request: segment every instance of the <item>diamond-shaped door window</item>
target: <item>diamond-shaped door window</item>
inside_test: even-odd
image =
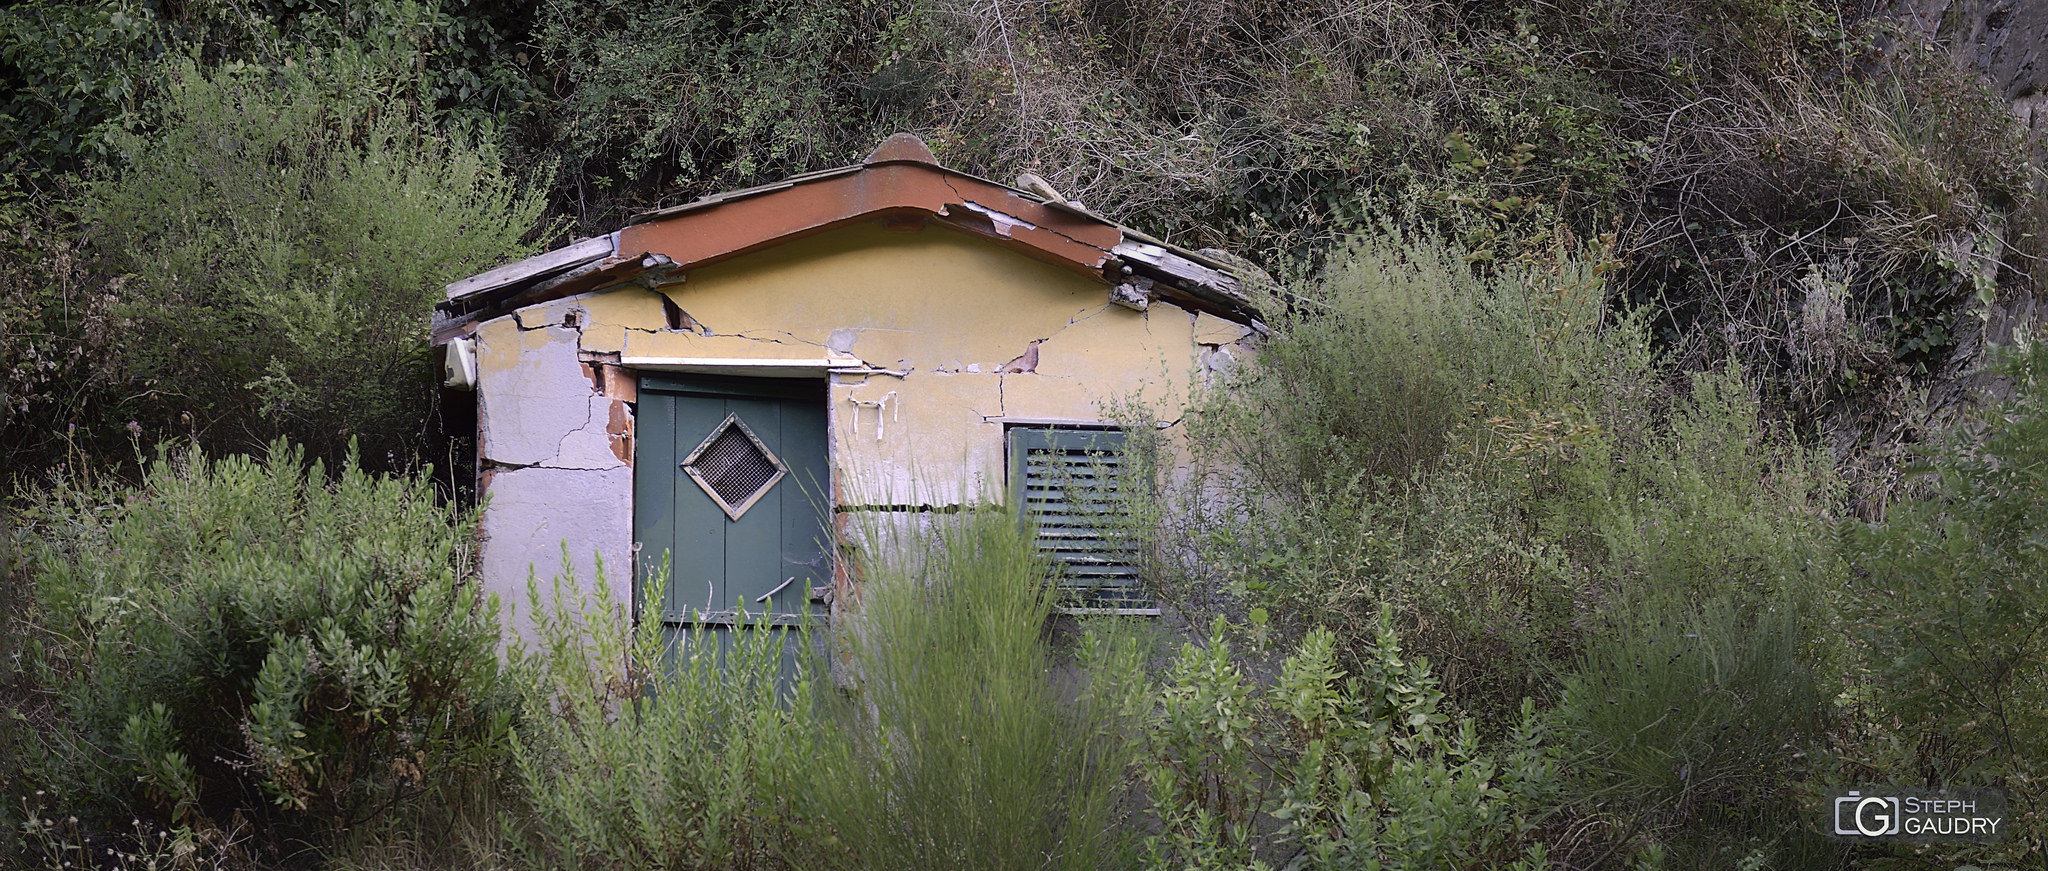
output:
[[[679,465],[731,519],[737,520],[787,474],[787,468],[735,414],[730,414]]]

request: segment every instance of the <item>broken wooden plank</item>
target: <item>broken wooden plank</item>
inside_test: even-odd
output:
[[[1169,275],[1210,289],[1237,300],[1242,300],[1241,282],[1234,276],[1194,261],[1162,246],[1139,242],[1125,241],[1115,246],[1112,253],[1126,260],[1141,262]]]
[[[617,241],[617,233],[582,240],[568,246],[465,278],[446,286],[447,298],[451,301],[484,291],[545,275],[551,272],[572,268],[611,256],[614,252]]]

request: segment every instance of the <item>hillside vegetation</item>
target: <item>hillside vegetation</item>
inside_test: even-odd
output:
[[[0,12],[0,473],[8,488],[0,564],[0,866],[138,868],[1868,868],[2037,867],[2048,850],[2048,405],[2048,346],[2036,341],[2048,266],[2041,81],[2027,79],[2048,21],[1987,3],[1697,0],[1483,3],[1377,0],[690,0],[30,2]],[[1129,511],[1150,587],[1194,626],[1186,645],[1137,624],[1048,622],[1042,566],[1004,523],[965,511],[916,552],[873,561],[875,631],[834,642],[853,679],[766,644],[674,648],[615,618],[629,603],[563,600],[534,650],[496,647],[489,604],[474,597],[462,423],[444,420],[425,328],[444,283],[696,197],[857,160],[897,130],[919,133],[944,165],[1002,181],[1032,172],[1086,206],[1187,247],[1227,249],[1278,279],[1257,301],[1273,335],[1157,442],[1134,436],[1131,463],[1176,466]],[[1850,846],[1821,837],[1825,793],[1870,784],[2002,787],[2012,799],[2011,837],[1992,846]]]

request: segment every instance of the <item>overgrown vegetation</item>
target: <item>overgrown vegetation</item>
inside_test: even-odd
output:
[[[434,369],[425,340],[425,318],[443,282],[525,254],[521,241],[539,217],[539,198],[518,192],[489,147],[429,134],[403,108],[421,84],[390,68],[391,59],[337,53],[277,72],[254,67],[206,71],[188,63],[169,70],[158,107],[165,128],[159,135],[113,134],[107,143],[121,158],[122,171],[87,184],[79,203],[105,267],[123,278],[111,308],[123,324],[123,377],[179,407],[206,442],[245,448],[285,433],[323,456],[335,456],[353,440],[378,453],[416,450],[431,405]]]
[[[279,442],[263,462],[235,456],[216,460],[193,451],[154,460],[135,489],[71,486],[52,491],[29,508],[28,573],[39,601],[27,660],[45,694],[14,715],[39,736],[26,742],[30,793],[11,797],[28,816],[9,826],[53,864],[133,846],[108,835],[173,836],[175,851],[270,862],[294,861],[466,770],[494,765],[509,729],[511,708],[499,686],[496,610],[465,582],[471,533],[466,523],[453,523],[429,486],[419,480],[373,476],[349,461],[331,473]]]
[[[1547,867],[1544,845],[1532,837],[1557,788],[1557,770],[1530,704],[1502,753],[1484,752],[1471,719],[1451,720],[1427,660],[1404,658],[1399,640],[1384,612],[1372,642],[1356,655],[1360,671],[1351,674],[1337,664],[1336,636],[1325,628],[1311,630],[1268,689],[1257,690],[1235,660],[1220,619],[1203,647],[1186,644],[1169,670],[1144,737],[1144,778],[1161,830],[1147,839],[1144,868],[1239,868],[1253,863],[1314,869],[1488,867],[1528,871]]]
[[[834,742],[820,758],[817,773],[834,839],[846,852],[832,867],[888,868],[1096,868],[1114,864],[1127,836],[1117,824],[1124,766],[1116,733],[1122,700],[1096,689],[1067,704],[1052,679],[1054,660],[1042,637],[1055,594],[1046,582],[1047,564],[1009,512],[996,509],[931,519],[928,534],[868,523],[858,564],[864,592],[858,612],[834,637],[845,648],[853,690],[831,707]]]
[[[549,585],[531,584],[536,643],[513,658],[525,681],[528,712],[513,749],[512,762],[532,814],[505,818],[503,838],[531,868],[704,869],[786,867],[805,855],[802,840],[819,817],[808,789],[822,735],[816,712],[821,684],[813,658],[794,654],[792,674],[782,675],[787,646],[806,647],[807,633],[798,632],[789,646],[782,631],[763,626],[701,626],[678,631],[661,620],[632,621],[626,603],[616,601],[603,571],[586,588],[567,567]],[[661,602],[658,578],[648,600]]]
[[[1,216],[19,242],[7,248],[8,403],[17,413],[0,446],[24,468],[47,464],[64,449],[48,424],[78,422],[100,454],[118,450],[130,418],[155,437],[199,431],[217,445],[254,449],[279,432],[309,442],[353,431],[373,462],[418,451],[431,431],[416,364],[393,353],[336,361],[321,339],[383,340],[443,282],[515,255],[528,235],[610,232],[633,212],[855,160],[893,130],[919,131],[948,165],[998,179],[1033,171],[1072,197],[1191,247],[1222,246],[1297,282],[1336,262],[1350,233],[1383,220],[1447,236],[1482,263],[1610,235],[1617,296],[1643,310],[1653,342],[1689,369],[1741,361],[1770,407],[1828,432],[1867,519],[1895,495],[1899,465],[1925,417],[1953,412],[1953,392],[1916,397],[1980,364],[1985,320],[2039,291],[2043,208],[2030,142],[2005,103],[1956,66],[1941,43],[1968,28],[1837,5],[1755,0],[1620,0],[1569,5],[1227,0],[1191,13],[1180,4],[1099,0],[627,3],[568,0],[515,9],[455,0],[241,4],[109,1],[93,4],[26,3],[0,13],[0,139],[14,164]],[[208,152],[268,135],[291,145],[256,162]],[[171,299],[217,302],[270,330],[159,305]],[[240,362],[217,380],[177,368],[181,355]],[[543,182],[546,211],[501,186],[511,177]],[[180,200],[138,210],[137,191],[162,180]],[[183,226],[163,216],[169,208],[201,209],[208,219]],[[327,305],[374,314],[335,326]],[[398,240],[429,245],[415,256],[395,257]],[[203,131],[239,122],[226,142]],[[270,198],[293,207],[264,220]]]
[[[1896,724],[1897,733],[1873,728],[1851,758],[1881,771],[1930,771],[1958,785],[1997,785],[2009,790],[2018,827],[2003,851],[1986,851],[1986,863],[2048,855],[2048,826],[2044,826],[2044,751],[2048,742],[2048,638],[2043,638],[2041,619],[2048,590],[2048,429],[2048,346],[2036,343],[2014,349],[2000,361],[2000,370],[2014,381],[2015,397],[1986,409],[1981,434],[1969,429],[1951,433],[1925,452],[1930,485],[1923,495],[1894,507],[1885,523],[1848,529],[1859,576],[1845,592],[1867,676],[1853,702],[1879,724]]]
[[[1841,490],[1826,458],[1801,445],[1761,407],[1753,378],[1739,366],[1686,375],[1655,355],[1644,312],[1612,309],[1604,252],[1557,249],[1474,271],[1460,245],[1388,233],[1361,241],[1281,318],[1255,364],[1240,371],[1189,424],[1194,477],[1166,534],[1187,543],[1156,568],[1166,590],[1223,588],[1231,595],[1183,604],[1248,613],[1289,635],[1331,631],[1345,668],[1367,668],[1388,614],[1412,646],[1435,662],[1452,704],[1477,718],[1481,735],[1508,736],[1529,702],[1548,707],[1560,748],[1574,763],[1563,806],[1585,815],[1572,842],[1550,844],[1551,856],[1571,863],[1667,840],[1691,853],[1726,848],[1702,831],[1754,832],[1760,819],[1796,818],[1784,773],[1818,746],[1829,711],[1823,675],[1841,664],[1814,640],[1834,633],[1828,610],[1847,573],[1834,545]],[[1769,857],[1780,844],[1744,846]]]
[[[2046,274],[2040,141],[1942,45],[1975,27],[1800,0],[1604,0],[1576,3],[839,0],[806,4],[562,1],[517,8],[455,0],[260,3],[16,3],[0,20],[0,472],[13,488],[0,570],[0,864],[88,867],[1756,867],[2018,867],[2048,851],[2043,794],[2044,366],[2035,315]],[[1205,633],[1174,653],[1131,629],[1050,618],[1042,565],[1005,518],[973,511],[875,537],[849,571],[865,581],[857,618],[823,637],[785,628],[684,631],[630,621],[605,582],[557,578],[533,648],[501,665],[496,622],[468,579],[469,526],[414,471],[443,447],[423,336],[441,284],[573,236],[613,230],[634,211],[856,160],[894,130],[918,131],[947,165],[1002,180],[1029,171],[1091,207],[1184,244],[1245,254],[1288,288],[1258,301],[1272,334],[1174,429],[1130,434],[1161,489],[1130,506],[1153,590]],[[1822,841],[1815,809],[1825,789],[1867,784],[2001,786],[2014,798],[2013,838],[1993,847],[1851,848]]]

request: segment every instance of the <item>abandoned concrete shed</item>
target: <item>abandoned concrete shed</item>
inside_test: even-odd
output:
[[[920,511],[998,502],[1042,516],[1040,543],[1066,564],[1075,604],[1129,611],[1148,607],[1129,567],[1108,551],[1084,512],[1062,511],[1073,492],[1051,480],[1050,462],[1114,445],[1105,403],[1132,403],[1160,423],[1179,419],[1191,385],[1226,366],[1259,329],[1238,277],[1222,259],[1175,248],[1087,211],[1029,176],[1034,193],[942,168],[916,136],[896,134],[859,165],[812,173],[643,215],[627,227],[453,283],[434,317],[433,342],[444,349],[449,387],[475,390],[484,585],[510,605],[524,602],[528,572],[551,576],[566,550],[587,582],[601,558],[617,599],[631,602],[634,581],[669,558],[673,565],[666,619],[719,622],[747,612],[793,613],[834,593],[833,517],[853,511]],[[1118,470],[1096,463],[1091,473],[1113,479]]]

